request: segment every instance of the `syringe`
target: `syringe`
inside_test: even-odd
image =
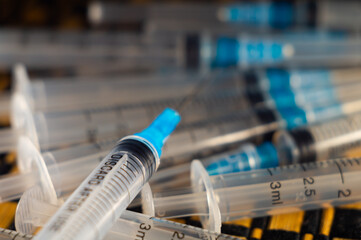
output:
[[[123,138],[117,145],[88,177],[83,182],[67,200],[57,213],[53,216],[36,237],[38,239],[47,239],[51,238],[72,239],[101,239],[120,215],[139,192],[141,188],[149,179],[157,169],[162,146],[166,139],[174,129],[180,119],[179,115],[175,111],[167,108],[149,127],[140,133]]]
[[[219,36],[210,36],[207,40],[205,37],[202,51],[207,54],[203,55],[204,62],[209,62],[205,65],[217,67],[236,66],[242,68],[246,68],[250,66],[262,66],[293,65],[297,64],[297,66],[309,67],[357,65],[360,61],[358,54],[360,51],[361,41],[356,37],[352,37],[341,39],[314,40],[304,41],[296,40],[290,40],[281,36],[283,35],[266,38],[261,38],[253,36],[244,36],[240,35],[239,37]]]
[[[277,149],[277,153],[269,142],[266,146],[262,145],[256,148],[251,145],[242,147],[243,151],[223,156],[218,157],[219,160],[210,164],[204,163],[210,175],[223,174],[234,172],[267,167],[267,164],[273,163],[272,167],[297,163],[310,162],[331,159],[338,157],[346,157],[345,154],[349,151],[360,147],[361,141],[360,133],[361,129],[361,114],[356,114],[327,122],[286,131],[286,130],[279,131],[274,135],[274,139]],[[255,167],[250,167],[252,162]]]
[[[181,45],[177,43],[177,37],[170,36],[164,37],[157,37],[135,34],[117,34],[90,32],[86,34],[79,32],[64,33],[57,33],[42,30],[44,31],[24,33],[20,32],[12,34],[5,31],[3,42],[0,38],[1,52],[0,50],[1,67],[8,67],[16,63],[21,62],[25,64],[29,67],[42,68],[58,66],[66,67],[83,66],[89,64],[93,64],[107,65],[104,63],[117,64],[145,64],[163,66],[177,66],[182,65],[183,58],[179,55],[179,51],[184,50]]]
[[[277,27],[306,26],[316,26],[322,29],[336,29],[359,30],[360,26],[359,22],[360,18],[359,13],[361,7],[358,2],[350,1],[343,2],[342,4],[337,1],[328,0],[326,1],[313,2],[311,1],[296,1],[295,3],[289,2],[265,2],[256,4],[254,3],[245,4],[239,3],[235,4],[231,4],[222,8],[220,16],[224,21],[236,23],[246,23],[253,24],[257,26],[267,27]]]
[[[155,216],[162,217],[175,217],[199,215],[207,228],[212,230],[219,231],[222,222],[245,217],[257,217],[301,210],[307,210],[344,204],[361,200],[361,191],[359,185],[361,166],[360,159],[340,159],[292,165],[223,175],[209,176],[200,161],[193,161],[191,169],[193,188],[158,194],[154,199],[154,203],[148,202],[149,206],[144,209],[151,209],[153,204],[155,211]]]
[[[177,159],[190,158],[199,157],[199,154],[217,150],[247,140],[258,138],[259,136],[262,140],[265,134],[271,133],[277,129],[291,129],[296,127],[325,121],[360,112],[361,111],[360,100],[353,101],[324,107],[314,108],[289,108],[276,110],[267,108],[244,111],[227,117],[212,120],[213,124],[209,124],[199,123],[192,128],[187,125],[187,131],[174,135],[166,145],[164,150],[162,166],[160,167],[165,167],[169,163],[175,163]]]
[[[225,174],[244,171],[248,171],[256,169],[265,168],[275,167],[279,165],[278,153],[272,143],[266,142],[256,147],[254,144],[249,143],[242,145],[237,151],[229,152],[221,155],[213,156],[207,159],[202,159],[202,164],[206,166],[207,171],[209,175],[214,175]]]
[[[272,91],[284,89],[290,89],[292,90],[320,88],[337,86],[341,86],[345,84],[356,83],[360,82],[361,69],[357,68],[315,69],[293,69],[271,68],[271,69],[252,71],[248,71],[245,75],[245,81],[250,84],[260,88],[265,91]]]
[[[360,147],[361,141],[361,114],[356,114],[328,122],[306,127],[298,128],[288,131],[280,131],[275,134],[274,138],[277,149],[279,153],[280,161],[284,164],[299,163],[331,159],[338,157],[345,157],[347,151]]]
[[[303,1],[285,2],[287,1],[266,1],[254,2],[251,1],[247,2],[240,2],[229,4],[177,4],[173,3],[171,4],[133,5],[128,5],[111,2],[95,2],[90,4],[88,8],[88,18],[93,24],[98,25],[111,24],[123,22],[147,22],[156,20],[160,22],[174,21],[179,22],[185,21],[194,23],[203,26],[214,25],[221,22],[226,22],[230,25],[232,24],[239,28],[241,23],[242,30],[248,25],[257,28],[265,29],[274,28],[300,27],[318,26],[322,29],[340,29],[357,30],[360,26],[359,15],[360,5],[356,2],[350,1],[339,3],[336,1],[323,1],[319,2]]]
[[[122,239],[126,240],[131,239],[143,239],[141,238],[151,239],[220,239],[224,240],[229,239],[244,239],[244,238],[226,235],[195,227],[175,222],[165,220],[126,210],[125,210],[112,226],[103,239]],[[15,223],[17,230],[27,233],[33,233],[38,227],[42,227],[54,213],[58,210],[59,206],[57,205],[51,204],[44,198],[40,188],[35,186],[24,193],[18,205]]]
[[[279,160],[277,151],[273,144],[269,142],[266,142],[258,146],[252,143],[245,143],[235,150],[228,151],[201,159],[202,163],[206,168],[209,175],[216,175],[244,171],[248,171],[256,169],[274,167],[279,166]],[[150,184],[153,192],[166,191],[164,190],[180,187],[189,186],[190,182],[189,176],[191,163],[184,163],[167,168],[162,169],[151,179]]]
[[[40,79],[30,79],[24,66],[22,65],[16,65],[14,69],[14,79],[15,91],[24,95],[31,108],[35,111],[40,111],[75,110],[91,106],[95,107],[104,105],[115,104],[132,104],[146,101],[179,97],[189,94],[198,80],[204,78],[210,78],[210,82],[218,77],[218,73],[214,72],[214,76],[203,74],[199,74],[192,72],[182,72],[176,71],[169,74],[164,74],[160,73],[156,74],[115,76],[100,80],[99,77],[91,78],[66,78],[46,80]],[[224,79],[224,83],[215,80],[214,83],[218,87],[225,85],[230,82],[232,83],[232,73],[231,76],[227,75]],[[139,98],[135,98],[134,95],[139,95]],[[115,93],[117,97],[114,97]]]
[[[216,126],[212,126],[211,130],[206,131],[211,132],[207,135],[201,135],[207,130],[201,128],[193,130],[191,129],[182,133],[174,134],[172,139],[166,144],[163,162],[160,170],[151,182],[154,189],[164,189],[172,187],[186,185],[187,181],[186,175],[189,168],[189,164],[183,164],[180,166],[174,166],[173,162],[177,161],[186,162],[193,158],[202,158],[218,149],[224,150],[225,147],[235,145],[247,140],[253,140],[259,143],[267,139],[267,135],[278,129],[286,128],[291,129],[299,126],[310,125],[319,123],[351,114],[357,113],[360,105],[359,100],[345,104],[337,104],[332,106],[313,109],[284,109],[279,112],[271,110],[257,112],[257,111],[245,113],[234,118],[235,123],[230,122],[227,124],[219,122]],[[251,120],[251,123],[245,122],[243,127],[236,119],[247,119],[255,114],[256,118]],[[231,129],[232,125],[235,127],[230,133],[222,129]],[[272,151],[267,153],[267,156],[273,156]],[[222,132],[215,135],[211,134],[216,131]],[[191,136],[199,136],[198,139]],[[283,164],[282,161],[277,164]],[[208,125],[207,129],[211,129]]]
[[[355,83],[351,84],[344,84],[340,86],[333,86],[321,88],[303,89],[287,89],[268,91],[270,92],[255,91],[250,93],[251,97],[249,98],[253,99],[253,104],[257,105],[262,104],[268,104],[269,106],[273,106],[277,108],[284,108],[296,106],[301,108],[306,107],[314,107],[326,106],[360,99],[359,94],[357,90],[361,87],[361,83]]]

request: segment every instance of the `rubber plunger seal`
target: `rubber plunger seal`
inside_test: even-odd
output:
[[[193,189],[197,192],[201,192],[206,191],[207,196],[208,210],[208,217],[201,217],[201,221],[204,228],[208,229],[208,230],[220,233],[222,224],[221,219],[221,215],[219,207],[216,200],[217,199],[209,176],[207,172],[202,163],[198,160],[194,160],[191,164],[191,180]]]

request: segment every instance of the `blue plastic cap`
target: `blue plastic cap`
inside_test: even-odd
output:
[[[242,61],[246,63],[266,63],[270,61],[272,62],[277,61],[283,60],[284,58],[283,51],[282,53],[283,46],[281,43],[275,42],[270,42],[261,40],[257,40],[249,41],[250,40],[243,42],[239,42],[240,46],[242,49],[241,57],[239,57],[240,61]]]
[[[294,18],[294,8],[292,4],[292,3],[285,1],[283,2],[276,2],[271,4],[269,11],[269,22],[272,27],[277,28],[281,28],[281,29],[289,27],[293,24]]]
[[[271,92],[273,90],[285,89],[289,89],[290,87],[290,76],[289,72],[281,69],[267,69],[266,71],[266,75],[269,82]]]
[[[225,67],[237,65],[237,64],[239,60],[239,50],[240,46],[239,41],[235,38],[225,37],[221,37],[217,40],[216,47],[216,53],[215,58],[212,64],[212,67]]]
[[[174,130],[179,122],[180,122],[181,118],[177,111],[167,108],[150,124],[151,125],[142,131],[142,132],[134,134],[135,135],[144,138],[154,146],[157,152],[159,157],[161,156],[161,150],[164,144],[169,136]]]
[[[286,123],[287,124],[287,128],[290,129],[307,124],[307,117],[305,111],[297,107],[292,107],[290,108],[282,108],[278,109],[279,112],[281,116]]]
[[[296,102],[295,95],[290,89],[282,89],[284,90],[271,91],[269,92],[274,101],[277,108],[295,107],[297,106]]]
[[[279,161],[276,149],[273,144],[269,142],[265,142],[265,143],[257,147],[256,150],[261,160],[260,164],[260,168],[266,168],[275,167],[279,165]]]

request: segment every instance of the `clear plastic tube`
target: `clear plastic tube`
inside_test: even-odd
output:
[[[149,239],[169,239],[173,238],[184,239],[197,239],[201,238],[214,239],[242,239],[244,238],[233,237],[228,235],[217,233],[187,225],[148,216],[138,213],[125,210],[119,219],[117,219],[104,238],[105,239],[122,239],[126,240],[139,238],[143,236]],[[38,227],[42,227],[53,214],[58,210],[59,206],[48,203],[41,193],[41,189],[34,187],[26,192],[21,199],[16,214],[16,227],[20,232],[32,233]]]
[[[285,2],[278,3],[278,2],[263,1],[261,2],[245,2],[230,4],[185,4],[187,3],[178,4],[174,3],[170,4],[134,5],[130,5],[115,3],[109,3],[99,2],[91,3],[88,8],[88,17],[91,22],[96,25],[124,22],[139,22],[143,21],[147,22],[157,20],[160,22],[166,22],[172,20],[176,22],[182,22],[187,21],[197,23],[206,26],[224,22],[248,25],[259,28],[281,28],[288,27],[293,24],[297,20],[305,23],[308,19],[296,19],[295,8],[294,4]],[[303,9],[307,8],[307,4],[297,4]]]
[[[2,130],[0,134],[4,140],[0,145],[3,151],[14,149],[17,135],[21,132],[28,134],[32,139],[43,150],[54,148],[64,145],[93,141],[128,133],[133,130],[137,131],[149,121],[153,119],[160,110],[166,106],[177,107],[183,100],[183,98],[177,98],[167,99],[145,103],[137,103],[125,105],[111,105],[97,108],[93,107],[75,111],[48,113],[39,113],[32,114],[24,98],[20,94],[15,94],[13,101],[13,123],[14,131],[8,130]],[[207,95],[202,93],[195,97],[190,105],[188,104],[184,110],[184,123],[187,124],[210,118],[218,117],[227,111],[233,112],[245,108],[248,101],[236,92],[221,91],[220,94],[205,96]]]
[[[289,131],[281,131],[275,134],[275,141],[280,157],[280,161],[286,164],[302,162],[326,160],[338,157],[344,157],[347,151],[360,147],[361,141],[360,133],[361,133],[361,114],[356,114],[350,116],[338,119],[328,122],[306,127],[296,129]]]
[[[52,81],[37,80],[33,80],[29,78],[24,65],[16,65],[14,71],[15,91],[25,96],[31,108],[37,111],[75,110],[91,106],[97,107],[98,106],[114,104],[133,104],[147,101],[174,98],[186,95],[192,91],[196,82],[204,77],[208,77],[211,75],[204,75],[191,72],[176,72],[168,74],[162,74],[130,75],[109,77],[100,82],[98,77],[90,79],[86,77],[87,81],[77,78],[52,79]],[[215,72],[213,77],[209,78],[215,79],[219,76]],[[219,81],[215,81],[217,86],[223,84]],[[235,73],[230,73],[231,80]],[[138,99],[133,95],[139,95]],[[226,79],[230,75],[225,75]]]
[[[177,46],[177,42],[173,36],[157,38],[147,36],[139,34],[94,32],[55,32],[43,30],[23,32],[16,32],[15,30],[9,31],[4,31],[4,34],[0,40],[1,49],[0,56],[3,66],[10,66],[16,63],[21,62],[30,67],[45,68],[43,67],[66,66],[70,67],[78,65],[97,64],[105,65],[105,63],[116,64],[127,63],[140,64],[147,63],[154,66],[155,63],[166,66],[172,65],[173,66],[181,65],[184,60],[177,50],[182,46]]]
[[[314,25],[319,26],[323,29],[339,29],[356,30],[360,28],[359,19],[359,11],[361,7],[358,2],[349,1],[341,4],[337,1],[323,1],[314,3],[314,4],[302,1],[290,2],[276,2],[266,1],[254,2],[250,1],[230,4],[179,4],[171,4],[133,5],[128,5],[110,2],[99,2],[91,3],[88,8],[88,17],[91,22],[96,25],[100,25],[123,22],[135,22],[157,20],[160,22],[167,22],[167,20],[174,20],[180,22],[183,20],[189,20],[195,23],[202,23],[206,27],[210,23],[225,22],[238,25],[243,23],[242,27],[249,25],[258,28],[266,29],[271,28],[280,28],[282,29],[294,26],[307,26]]]
[[[279,159],[275,147],[269,141],[257,146],[251,143],[245,143],[235,150],[229,151],[201,159],[202,163],[206,168],[209,175],[213,175],[226,174],[235,172],[246,171],[262,168],[275,167],[279,165]],[[153,192],[163,192],[169,189],[190,186],[190,163],[186,163],[163,169],[157,172],[150,182]]]
[[[361,69],[359,68],[354,68],[322,69],[279,69],[268,69],[264,71],[256,71],[248,72],[245,77],[248,81],[257,82],[257,85],[262,89],[266,91],[272,91],[284,89],[298,90],[301,89],[307,90],[312,89],[328,87],[343,86],[344,84],[359,83],[361,79],[360,77]]]
[[[361,83],[356,83],[352,84],[344,84],[340,86],[331,86],[331,87],[308,89],[309,90],[300,89],[286,90],[288,89],[269,91],[271,92],[263,92],[264,101],[269,102],[271,106],[273,105],[277,108],[285,108],[293,106],[296,106],[301,108],[305,107],[309,107],[314,108],[347,102],[360,99],[359,94],[357,90],[361,87]]]
[[[143,65],[147,63],[158,66],[189,67],[193,68],[200,66],[206,69],[214,67],[223,67],[231,65],[238,66],[242,68],[252,66],[276,66],[282,64],[299,64],[303,66],[338,66],[347,64],[358,64],[359,60],[358,56],[360,51],[360,39],[351,36],[347,37],[311,38],[299,38],[291,38],[287,35],[276,35],[269,37],[255,35],[251,36],[244,35],[239,37],[225,37],[210,33],[204,33],[193,36],[188,34],[177,34],[168,36],[172,34],[163,34],[147,37],[144,44],[135,44],[131,42],[127,45],[118,47],[104,45],[93,47],[63,46],[49,46],[49,49],[44,49],[44,46],[32,46],[16,44],[4,47],[0,54],[4,59],[4,64],[13,64],[17,62],[23,62],[30,66],[69,66],[89,64],[103,64],[111,59],[111,64],[131,63]],[[43,51],[49,55],[42,55]]]
[[[48,152],[40,153],[31,141],[25,137],[20,137],[18,144],[18,151],[17,162],[20,172],[19,174],[15,174],[3,175],[0,179],[0,202],[10,201],[15,200],[20,198],[24,191],[37,184],[46,185],[45,187],[50,188],[48,182],[50,179],[55,189],[48,189],[49,192],[54,191],[71,192],[79,185],[108,153],[111,148],[116,144],[117,139],[112,139],[92,144],[87,144]]]
[[[202,51],[204,52],[203,61],[212,66],[232,66],[236,65],[242,68],[246,68],[250,66],[263,66],[292,65],[297,64],[297,66],[310,67],[357,65],[360,60],[358,53],[361,51],[361,43],[359,37],[349,37],[341,39],[301,40],[292,40],[278,36],[265,38],[261,38],[252,36],[241,36],[237,37],[224,37],[210,36],[208,39],[205,37]]]
[[[244,217],[257,217],[302,210],[306,210],[355,202],[361,200],[361,193],[359,188],[360,168],[360,159],[339,159],[273,168],[221,175],[209,176],[199,161],[193,161],[192,166],[192,178],[193,188],[165,192],[154,197],[155,216],[162,217],[174,217],[199,215],[207,228],[218,232],[221,222]]]

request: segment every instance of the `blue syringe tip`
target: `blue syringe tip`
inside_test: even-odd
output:
[[[162,148],[169,135],[173,132],[179,122],[181,118],[178,112],[170,108],[166,108],[149,126],[141,132],[134,135],[139,136],[145,139],[153,145],[157,151],[159,157],[160,157]]]

